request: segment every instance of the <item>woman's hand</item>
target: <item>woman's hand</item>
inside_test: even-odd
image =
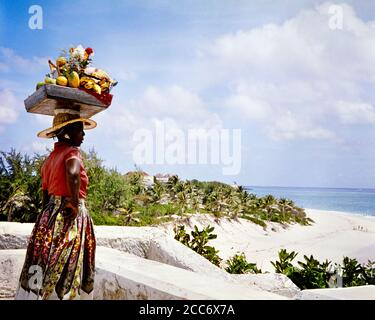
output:
[[[70,219],[74,220],[77,216],[79,211],[78,205],[79,207],[79,203],[77,199],[75,199],[68,197],[67,199],[66,197],[66,202],[62,210],[62,211],[64,218]]]

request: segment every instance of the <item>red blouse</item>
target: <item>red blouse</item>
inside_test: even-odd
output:
[[[54,144],[54,149],[46,159],[41,169],[42,189],[47,190],[49,195],[67,196],[71,196],[68,190],[65,165],[67,161],[74,158],[80,160],[80,183],[79,198],[86,198],[88,181],[88,177],[84,168],[82,159],[79,148],[71,146],[69,144],[62,142],[58,142]]]

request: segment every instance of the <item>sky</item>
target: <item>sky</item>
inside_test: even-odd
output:
[[[184,179],[213,180],[244,185],[277,186],[375,188],[375,92],[373,88],[375,78],[375,3],[371,1],[225,1],[170,1],[166,0],[146,1],[16,1],[0,0],[0,150],[8,151],[12,148],[27,154],[45,153],[52,148],[55,141],[37,138],[36,133],[52,125],[52,117],[27,113],[23,101],[35,91],[35,86],[49,72],[48,59],[55,60],[63,49],[79,45],[94,48],[93,66],[106,70],[119,84],[112,90],[113,102],[109,108],[93,117],[98,127],[87,132],[82,150],[95,149],[105,165],[125,173],[139,167],[150,174],[173,173]],[[41,30],[29,28],[35,11],[29,12],[31,5],[39,5],[42,10]],[[198,131],[198,147],[190,143]],[[211,133],[205,140],[204,133]]]

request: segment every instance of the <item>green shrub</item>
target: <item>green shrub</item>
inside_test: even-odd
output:
[[[302,289],[325,288],[329,287],[328,282],[330,277],[329,268],[331,262],[327,262],[321,263],[318,260],[314,259],[312,255],[309,257],[304,255],[305,262],[297,262],[303,268],[299,270],[299,277],[295,277],[294,280],[297,286]]]
[[[363,266],[362,267],[362,275],[365,280],[366,284],[371,285],[375,285],[375,261],[372,261],[368,260],[367,264]],[[345,261],[344,263],[344,269],[345,267]]]
[[[235,255],[231,258],[226,261],[227,265],[225,269],[228,273],[235,274],[255,273],[255,274],[263,272],[259,269],[258,270],[256,263],[249,263],[246,259],[246,257],[244,253],[240,253],[242,254],[237,254]]]
[[[123,219],[120,217],[113,216],[109,215],[97,214],[94,212],[90,214],[95,225],[123,225]]]
[[[174,238],[190,248],[210,261],[217,266],[220,266],[222,259],[218,255],[218,250],[211,246],[206,245],[209,241],[209,240],[217,238],[218,235],[212,234],[214,227],[207,226],[207,227],[201,230],[198,230],[197,226],[194,226],[194,230],[191,232],[191,236],[187,234],[185,230],[185,226],[181,225],[174,229],[175,234]]]
[[[242,215],[242,218],[246,219],[256,224],[262,226],[260,227],[266,228],[267,226],[267,225],[264,220],[259,219],[259,218],[247,215]]]
[[[89,211],[93,218],[95,224],[122,224],[123,219],[113,216],[118,210],[126,206],[126,202],[131,196],[130,185],[126,184],[123,176],[114,169],[109,169],[103,166],[102,160],[98,158],[96,152],[90,149],[89,153],[82,152],[85,168],[88,175],[89,181],[87,196],[87,206]]]
[[[309,257],[304,254],[304,262],[298,261],[298,264],[301,268],[293,266],[292,262],[297,255],[293,250],[290,254],[285,249],[281,249],[278,254],[279,258],[279,261],[271,262],[275,269],[276,273],[282,273],[286,275],[301,289],[327,288],[330,286],[329,281],[333,273],[331,272],[332,262],[327,260],[321,263],[312,256]],[[343,280],[343,286],[346,287],[375,284],[375,262],[368,261],[367,265],[360,265],[357,260],[344,257],[343,260],[343,265],[335,265],[336,272],[341,269],[343,272],[342,276]]]
[[[34,222],[41,211],[42,201],[40,169],[45,157],[38,155],[31,157],[22,154],[12,149],[10,152],[0,152],[0,220],[4,220],[22,222]]]
[[[271,262],[275,269],[276,273],[280,273],[287,274],[290,269],[293,268],[293,264],[291,263],[297,255],[297,253],[293,251],[290,253],[287,252],[286,249],[281,249],[278,253],[279,261],[273,262]]]
[[[355,286],[365,285],[367,281],[366,280],[366,276],[367,274],[364,267],[360,265],[356,259],[351,259],[347,257],[344,257],[343,261],[343,265],[342,269],[343,273],[343,283],[344,287]]]

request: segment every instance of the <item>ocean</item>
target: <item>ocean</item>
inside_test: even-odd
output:
[[[270,194],[278,198],[286,198],[294,201],[299,206],[305,208],[309,208],[325,210],[341,211],[346,212],[364,215],[370,215],[375,216],[375,189],[345,188],[322,188],[300,187],[272,187],[246,186],[245,189],[250,193],[252,193],[258,196],[262,196]]]

